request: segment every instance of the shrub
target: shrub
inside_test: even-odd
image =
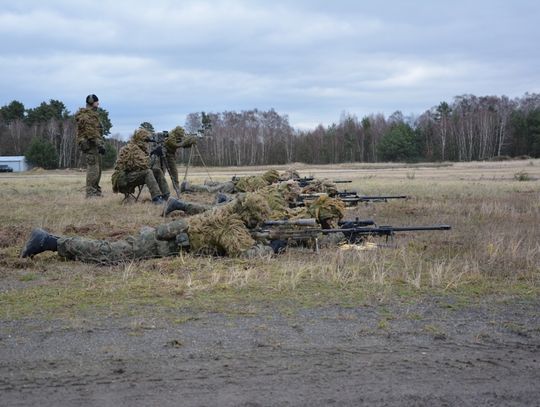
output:
[[[526,172],[525,171],[521,171],[519,172],[514,174],[514,179],[518,181],[530,181],[531,179],[530,175]]]
[[[47,169],[54,169],[58,168],[58,155],[54,146],[51,142],[40,137],[34,137],[31,141],[26,151],[25,156],[26,159],[29,164],[35,167],[41,167]]]
[[[113,168],[116,161],[117,155],[117,151],[113,144],[108,141],[106,141],[105,146],[105,153],[102,158],[102,165],[104,169],[109,169]]]

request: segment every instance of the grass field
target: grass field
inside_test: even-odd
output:
[[[106,267],[67,261],[50,252],[28,259],[19,259],[19,252],[32,228],[40,226],[57,235],[74,235],[115,240],[134,234],[144,225],[154,226],[162,223],[161,208],[150,204],[147,189],[138,203],[121,205],[122,196],[111,193],[110,172],[103,173],[102,182],[105,198],[84,200],[84,171],[36,171],[19,174],[0,174],[0,318],[6,320],[28,317],[66,318],[98,314],[104,317],[151,313],[178,317],[172,310],[211,311],[250,315],[269,305],[288,311],[296,308],[333,304],[350,307],[397,298],[411,302],[427,295],[449,295],[465,303],[487,296],[500,295],[500,299],[537,297],[540,289],[540,160],[416,165],[378,165],[296,166],[302,175],[352,180],[343,186],[363,194],[406,194],[411,199],[363,205],[348,210],[348,216],[373,219],[380,225],[406,226],[411,225],[450,224],[452,231],[404,233],[389,242],[378,240],[381,245],[376,250],[348,251],[328,247],[316,254],[306,249],[292,249],[280,256],[247,260],[185,255]],[[219,180],[265,170],[261,168],[216,168],[209,171],[212,179]],[[201,182],[209,176],[204,169],[196,168],[190,172],[190,182]],[[191,200],[210,200],[203,196],[190,195]]]

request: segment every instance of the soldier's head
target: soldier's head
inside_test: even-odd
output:
[[[280,174],[280,181],[296,180],[300,179],[300,176],[298,172],[294,169],[289,169]]]
[[[262,195],[255,193],[246,193],[242,194],[239,194],[233,205],[233,210],[242,220],[245,225],[249,228],[253,228],[266,220],[268,220],[271,213],[270,207]]]
[[[276,182],[279,180],[280,176],[278,171],[274,169],[267,171],[262,175],[262,178],[269,184],[271,184]]]
[[[301,189],[297,183],[292,180],[288,181],[282,182],[278,184],[278,189],[281,194],[287,203],[291,203],[297,200],[301,193]]]
[[[151,133],[147,130],[143,128],[140,128],[136,130],[132,136],[131,141],[135,144],[140,148],[146,152],[148,151],[148,141],[151,137]]]
[[[173,137],[177,140],[180,141],[185,137],[185,133],[184,129],[180,126],[177,126],[169,132],[169,135]]]
[[[345,213],[345,206],[342,201],[332,198],[327,195],[320,195],[314,202],[310,203],[307,209],[309,214],[319,222],[323,228],[334,228],[338,226],[338,222],[342,219]]]
[[[99,107],[99,101],[98,97],[94,94],[89,94],[86,98],[86,103],[87,107],[90,107],[96,109]]]

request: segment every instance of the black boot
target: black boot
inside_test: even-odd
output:
[[[165,201],[167,201],[169,199],[170,195],[170,193],[166,193],[162,195],[162,199]]]
[[[189,185],[188,181],[184,180],[186,181],[182,181],[182,183],[180,185],[180,192],[185,192],[189,191]]]
[[[167,204],[162,214],[163,217],[165,217],[170,213],[176,210],[180,210],[185,211],[187,207],[185,202],[175,198],[170,198],[167,202]]]
[[[156,205],[159,205],[164,203],[165,201],[162,195],[155,196],[157,197],[152,198],[152,203]]]
[[[215,199],[215,203],[218,204],[230,202],[232,199],[233,198],[224,193],[219,192],[219,193],[216,194]]]
[[[21,253],[21,258],[32,257],[37,254],[41,253],[45,251],[57,251],[57,243],[58,237],[50,234],[44,230],[39,228],[35,228],[32,232],[23,249]]]

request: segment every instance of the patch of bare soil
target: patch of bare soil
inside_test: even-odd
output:
[[[98,315],[95,319],[71,321],[49,321],[33,320],[0,322],[0,382],[1,404],[12,406],[148,406],[197,406],[208,405],[231,406],[278,406],[288,405],[319,406],[335,405],[398,406],[537,406],[540,399],[540,329],[539,302],[497,302],[493,300],[469,306],[460,306],[450,298],[434,298],[414,305],[402,303],[352,308],[309,309],[286,315],[269,308],[252,317],[215,314],[196,314],[180,310],[164,318],[140,317],[115,319]]]
[[[0,248],[4,248],[17,245],[21,242],[24,242],[30,231],[27,228],[13,225],[9,225],[0,228]]]

